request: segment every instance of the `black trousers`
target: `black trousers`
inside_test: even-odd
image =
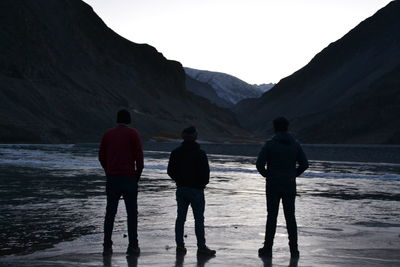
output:
[[[137,211],[137,199],[138,189],[137,180],[131,177],[109,176],[108,175],[106,188],[107,200],[106,212],[104,224],[104,246],[112,246],[112,234],[114,223],[116,213],[118,208],[119,200],[122,196],[124,200],[127,213],[129,245],[134,247],[138,246],[137,223],[138,214]]]
[[[297,225],[295,217],[295,200],[296,196],[295,193],[290,193],[272,192],[269,189],[267,195],[267,219],[265,235],[265,241],[264,246],[270,249],[272,249],[274,237],[275,236],[279,206],[280,200],[282,199],[283,208],[285,217],[288,234],[290,250],[294,252],[298,250],[297,245],[298,238],[297,231]]]

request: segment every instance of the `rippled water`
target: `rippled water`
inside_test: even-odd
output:
[[[63,240],[70,240],[86,234],[101,233],[105,208],[104,175],[97,160],[97,145],[0,145],[0,255],[19,253],[28,253],[34,250],[45,248]],[[350,228],[371,227],[400,227],[400,164],[385,164],[311,161],[311,168],[298,179],[297,215],[300,235],[308,235],[330,237],[356,235],[360,231],[348,232]],[[211,170],[211,179],[206,191],[206,217],[207,233],[222,229],[225,236],[237,237],[236,242],[258,235],[261,241],[265,223],[265,182],[255,169],[255,157],[216,155],[209,155]],[[169,152],[145,151],[145,168],[139,188],[139,237],[149,232],[161,236],[171,236],[174,222],[176,205],[174,196],[175,186],[166,173],[166,168]],[[120,205],[115,227],[116,231],[125,231],[126,227],[124,204]],[[285,226],[281,211],[278,223],[278,229]],[[190,217],[188,227],[192,227]],[[227,240],[231,245],[235,240]]]

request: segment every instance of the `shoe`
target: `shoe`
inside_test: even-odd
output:
[[[140,248],[138,246],[134,247],[132,246],[128,246],[128,248],[126,252],[126,254],[128,254],[130,256],[139,256],[140,254]]]
[[[187,253],[187,249],[185,247],[181,246],[177,246],[176,249],[176,253],[179,254],[177,253],[182,254],[186,254]]]
[[[258,250],[258,255],[261,257],[272,258],[272,248],[263,247]]]
[[[106,246],[102,248],[104,249],[103,250],[102,255],[105,257],[111,256],[113,252],[113,250],[111,246]]]
[[[206,246],[205,247],[199,248],[198,247],[197,254],[209,255],[211,256],[216,254],[216,251],[211,249]]]

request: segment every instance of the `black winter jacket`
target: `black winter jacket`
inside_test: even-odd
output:
[[[266,177],[267,183],[267,192],[296,193],[296,177],[300,175],[308,168],[309,164],[300,144],[288,133],[284,132],[281,132],[276,134],[273,138],[267,141],[261,150],[258,156],[256,165],[257,169],[262,176]]]
[[[195,188],[200,189],[204,189],[209,182],[209,178],[210,172],[207,155],[202,149],[201,151],[199,144],[194,141],[184,141],[180,146],[171,152],[169,160],[167,173],[176,183],[178,187],[183,186]]]

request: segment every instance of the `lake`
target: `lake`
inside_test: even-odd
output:
[[[26,266],[35,266],[32,262],[46,255],[70,249],[81,246],[81,250],[96,254],[91,262],[100,257],[105,205],[105,176],[97,160],[97,145],[91,144],[71,145],[0,145],[0,256],[0,263],[13,265],[17,261],[21,267],[26,260]],[[323,262],[332,257],[339,263],[331,266],[345,266],[349,262],[362,264],[366,266],[400,266],[400,163],[388,163],[318,160],[313,156],[308,170],[297,179],[298,195],[296,202],[296,213],[299,230],[299,248],[302,255],[299,266],[303,263],[307,266]],[[266,218],[265,195],[265,180],[255,170],[256,154],[252,156],[244,152],[240,155],[224,155],[208,148],[213,144],[204,144],[204,148],[209,154],[211,173],[210,183],[206,190],[206,234],[208,246],[217,250],[217,257],[210,260],[210,266],[254,266],[262,263],[257,257],[257,249],[262,246]],[[176,214],[175,185],[165,172],[170,151],[155,151],[153,143],[145,152],[145,168],[139,186],[138,202],[139,208],[139,240],[143,254],[139,259],[144,265],[152,263],[151,255],[166,253],[170,255],[158,261],[163,266],[171,266],[175,263],[174,246],[174,223]],[[286,262],[288,254],[286,229],[282,210],[280,210],[274,254],[277,264]],[[122,253],[126,248],[126,216],[122,200],[115,223],[114,241]],[[195,248],[193,217],[189,212],[186,229],[188,249]],[[324,151],[324,146],[313,147]],[[89,249],[83,246],[94,243]],[[185,262],[195,264],[195,260]]]

